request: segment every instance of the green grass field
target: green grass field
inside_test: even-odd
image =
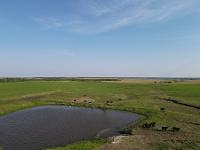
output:
[[[56,150],[65,150],[73,149],[77,150],[86,149],[118,150],[135,149],[180,149],[187,149],[196,150],[200,149],[200,110],[195,108],[184,106],[170,102],[164,101],[161,98],[172,98],[177,100],[180,102],[196,106],[200,106],[200,82],[164,83],[154,83],[142,81],[141,82],[118,82],[113,81],[109,82],[93,81],[36,81],[14,82],[8,82],[0,83],[0,115],[5,115],[12,112],[23,109],[43,105],[56,104],[81,106],[88,107],[92,107],[121,110],[138,113],[144,115],[144,119],[132,128],[132,135],[123,138],[114,144],[110,141],[104,141],[100,140],[80,142],[61,148],[56,148]],[[152,129],[143,129],[139,126],[147,122],[156,122],[156,127]],[[163,131],[159,130],[164,126],[181,128],[179,132]],[[160,108],[165,108],[165,111],[161,111]]]

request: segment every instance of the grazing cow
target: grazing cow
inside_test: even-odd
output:
[[[165,108],[160,108],[161,111],[165,111]]]
[[[146,123],[142,125],[142,128],[150,128],[150,125],[147,123]]]
[[[156,123],[154,122],[150,122],[152,123],[146,123],[142,125],[142,128],[151,128],[155,127]]]
[[[176,132],[174,131],[180,131],[180,128],[174,127],[173,126],[172,131]]]
[[[162,131],[167,131],[168,127],[162,127]]]
[[[151,123],[150,124],[151,129],[152,128],[155,127],[156,123],[157,122],[153,122]]]
[[[106,101],[107,105],[109,103],[113,103],[113,101]]]

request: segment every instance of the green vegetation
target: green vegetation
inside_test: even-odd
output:
[[[109,143],[104,144],[101,142],[96,141],[82,142],[74,145],[70,145],[63,149],[79,149],[83,148],[88,149],[92,149],[95,147],[99,147],[99,145],[103,144],[100,149],[181,149],[200,149],[200,110],[198,109],[176,104],[162,100],[162,98],[171,98],[184,103],[196,106],[200,106],[200,81],[184,82],[185,81],[179,82],[145,82],[144,80],[140,82],[123,82],[114,81],[104,82],[96,80],[79,80],[77,81],[40,81],[6,82],[0,83],[0,115],[4,115],[17,110],[43,105],[51,105],[55,104],[66,105],[70,105],[108,109],[115,109],[138,113],[144,115],[145,119],[132,127],[133,135],[127,137],[122,140],[120,144],[115,144]],[[153,122],[156,123],[155,127],[150,129],[145,129],[141,128],[141,124]],[[174,127],[180,128],[180,131],[176,132],[168,131],[159,131],[164,126],[168,126],[170,131]],[[162,111],[161,108],[165,108]]]
[[[99,148],[101,145],[105,143],[105,140],[95,140],[91,141],[84,141],[69,145],[65,147],[51,148],[46,150],[91,150]]]

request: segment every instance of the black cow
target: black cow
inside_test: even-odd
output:
[[[180,128],[174,127],[173,126],[172,131],[176,132],[174,131],[180,131]]]
[[[150,122],[152,123],[146,123],[142,125],[142,128],[151,128],[155,127],[156,123],[154,122]]]
[[[168,127],[162,127],[162,131],[167,131]]]

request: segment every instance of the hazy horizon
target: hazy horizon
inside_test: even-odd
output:
[[[115,79],[114,78],[118,79],[122,78],[127,79],[145,79],[143,80],[148,79],[146,80],[151,79],[149,80],[153,79],[151,80],[156,79],[195,79],[199,80],[200,78],[200,77],[158,77],[150,76],[144,77],[140,76],[142,77],[131,76],[133,77],[129,76],[0,76],[0,79],[11,78],[11,79],[14,78],[12,79],[17,78],[27,79],[31,78],[29,79],[34,78],[32,79],[37,78],[70,78],[68,79],[75,78],[81,78],[79,79],[83,78],[84,80],[84,78],[88,79],[86,78],[91,79],[89,78],[93,79],[100,78],[111,79],[109,78],[113,79],[111,78]]]
[[[79,0],[28,0],[21,0],[15,1],[7,0],[0,3],[0,77],[98,77],[181,77],[196,78],[200,77],[200,9],[200,0],[124,0],[89,0],[85,1]]]

